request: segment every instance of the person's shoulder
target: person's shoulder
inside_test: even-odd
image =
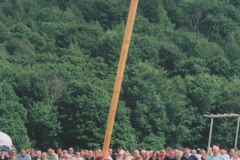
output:
[[[163,159],[165,160],[169,160],[170,159],[169,156],[167,156]]]
[[[218,158],[219,156],[221,160],[225,160],[225,157],[221,155],[218,155]]]

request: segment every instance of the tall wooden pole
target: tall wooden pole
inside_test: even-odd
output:
[[[102,154],[104,159],[105,158],[108,156],[108,151],[112,134],[113,127],[115,119],[116,112],[119,98],[120,91],[126,63],[129,47],[132,33],[133,27],[137,9],[138,3],[139,0],[131,0],[131,2],[128,17],[122,46],[121,53],[118,66],[117,74],[115,82],[114,89],[112,97],[111,106],[109,112],[108,121],[105,134],[103,149]]]

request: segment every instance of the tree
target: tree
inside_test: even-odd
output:
[[[104,133],[104,128],[105,128],[108,110],[109,108],[110,98],[107,92],[103,88],[87,82],[73,82],[69,84],[69,85],[67,90],[61,99],[58,104],[59,120],[61,122],[62,130],[61,138],[66,147],[76,147],[80,145],[81,148],[99,148],[103,141]]]
[[[209,71],[208,67],[207,69],[207,65],[205,61],[205,60],[198,58],[192,58],[192,57],[188,59],[177,64],[176,63],[175,70],[170,74],[175,75],[180,75],[182,77],[186,77],[188,75],[196,75],[202,73],[208,73]]]
[[[25,128],[25,124],[27,121],[27,111],[23,106],[23,105],[19,103],[19,99],[16,95],[12,87],[5,81],[1,81],[3,82],[0,82],[0,117],[1,125],[0,123],[1,131],[2,131],[8,134],[12,138],[13,142],[14,145],[18,146],[18,148],[22,149],[26,148],[30,146],[30,142],[29,138],[27,134],[27,129]]]

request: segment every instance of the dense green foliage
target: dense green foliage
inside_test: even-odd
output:
[[[1,130],[7,133],[12,137],[14,144],[20,148],[33,147],[41,149],[61,147],[68,147],[94,149],[102,146],[105,129],[115,78],[119,56],[130,0],[13,0],[1,0],[0,5],[0,107]],[[147,149],[159,149],[163,147],[207,147],[210,120],[202,115],[213,113],[240,113],[240,3],[234,0],[140,0],[131,43],[111,144],[114,148],[119,145],[132,150],[138,147],[143,147]],[[214,120],[213,136],[212,143],[221,143],[223,148],[233,147],[235,131],[236,119],[224,119]]]

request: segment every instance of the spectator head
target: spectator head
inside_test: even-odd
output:
[[[232,158],[234,155],[235,150],[232,148],[230,149],[230,153],[229,153]]]
[[[176,155],[178,159],[181,159],[182,155],[183,157],[183,152],[182,151],[178,151],[178,153]]]
[[[170,160],[171,159],[173,159],[175,155],[175,151],[172,149],[171,148],[168,152]]]
[[[25,152],[26,150],[26,154],[30,154],[30,149],[26,149]]]
[[[159,156],[158,155],[157,153],[159,152],[155,151],[154,151],[152,155],[152,159],[154,159]]]
[[[50,154],[51,156],[55,155],[55,151],[52,149],[51,148]]]
[[[48,154],[50,155],[52,150],[54,150],[52,148],[48,148]]]
[[[201,149],[200,152],[201,155],[205,155],[206,153],[207,152],[203,149]]]
[[[76,158],[80,158],[81,157],[81,153],[80,152],[76,152]]]
[[[63,153],[62,151],[63,156],[67,154],[68,154],[67,150],[63,150]]]
[[[26,150],[22,149],[24,150],[21,150],[21,156],[24,157],[26,156]]]
[[[163,157],[165,157],[166,153],[165,149],[162,149],[160,152],[160,156]]]
[[[142,149],[141,152],[141,156],[142,158],[145,157],[145,152],[147,151]]]
[[[122,146],[119,146],[117,149],[118,153],[119,152],[123,149]]]
[[[149,156],[149,151],[146,151],[145,153],[145,157],[148,158]]]
[[[85,151],[82,149],[80,152],[82,157],[86,156],[85,155]]]
[[[225,151],[223,149],[219,149],[221,150],[219,151],[222,156],[226,155],[225,154]]]
[[[14,156],[16,156],[17,155],[16,150],[14,147],[11,151],[11,155]]]
[[[41,157],[41,153],[42,154],[40,150],[39,149],[36,153],[37,158],[38,157]]]
[[[113,155],[112,154],[112,149],[110,147],[108,151],[109,152],[109,156]]]
[[[216,156],[219,154],[219,147],[217,146],[213,146],[212,152],[213,150],[213,155]]]
[[[142,160],[142,157],[138,154],[135,158],[135,160]]]
[[[101,156],[102,154],[102,150],[100,149],[98,149],[98,152]]]
[[[175,149],[175,155],[180,151],[177,149]]]
[[[47,155],[46,152],[43,152],[42,155],[43,159],[45,160]]]
[[[126,159],[128,157],[128,153],[124,152],[123,154],[123,158]]]
[[[140,156],[139,151],[140,150],[135,150],[134,153],[134,157],[138,156],[139,154]]]
[[[151,151],[153,150],[149,151],[149,157],[152,157],[153,151]]]
[[[73,148],[71,146],[68,151],[68,152],[70,155],[73,154]]]
[[[197,152],[194,148],[192,151],[193,156],[194,155],[198,154],[197,153]]]
[[[185,147],[184,150],[184,154],[188,157],[190,154],[190,149],[187,147]]]
[[[58,148],[57,150],[57,154],[60,155],[62,155],[62,148]]]
[[[130,154],[129,150],[126,150],[125,152],[127,156],[127,158]]]
[[[88,151],[88,156],[91,157],[93,157],[93,151],[91,150]]]

